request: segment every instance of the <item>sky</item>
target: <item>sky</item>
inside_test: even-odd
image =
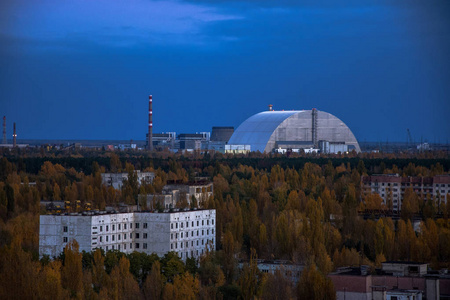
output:
[[[89,139],[144,140],[147,130],[148,110],[148,95],[153,95],[154,132],[169,132],[186,133],[211,131],[212,126],[238,126],[246,119],[273,104],[275,110],[296,110],[316,108],[335,115],[348,125],[359,141],[406,142],[408,127],[415,141],[450,142],[450,0],[398,0],[394,1],[342,0],[278,0],[187,0],[181,1],[119,0],[1,0],[0,5],[0,115],[7,117],[8,138],[12,136],[12,123],[17,122],[18,139]]]

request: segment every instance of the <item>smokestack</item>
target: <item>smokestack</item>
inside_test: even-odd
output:
[[[3,119],[3,139],[2,143],[5,144],[7,144],[6,129],[6,116],[4,116]]]
[[[153,127],[152,116],[152,95],[149,95],[149,110],[148,123],[149,121],[148,128],[148,148],[151,152],[153,150],[152,137],[153,132],[152,131]]]
[[[16,147],[17,146],[16,139],[17,136],[16,131],[16,124],[14,121],[13,128],[13,147]]]
[[[273,111],[273,106],[274,105],[270,104],[267,106],[269,107],[269,111]]]

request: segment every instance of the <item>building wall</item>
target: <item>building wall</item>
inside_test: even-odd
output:
[[[102,183],[107,186],[112,186],[116,189],[121,189],[123,184],[123,181],[128,179],[128,173],[103,173],[101,174],[102,178]],[[137,173],[138,179],[139,184],[147,183],[151,183],[156,175],[152,172],[141,172],[138,170],[134,172],[136,172]]]
[[[155,253],[160,257],[170,251],[176,251],[182,259],[193,256],[197,257],[203,253],[208,243],[215,249],[216,239],[215,241],[216,215],[215,210],[198,210],[170,213],[154,213],[142,212],[111,214],[85,215],[40,215],[40,245],[39,250],[40,256],[45,255],[56,257],[61,253],[69,241],[75,240],[80,244],[80,250],[89,252],[97,248],[105,250],[119,250],[126,253],[130,253],[134,251],[143,252],[148,254]]]
[[[435,200],[439,198],[441,203],[447,203],[447,198],[450,191],[450,175],[443,175],[431,177],[402,177],[397,174],[378,174],[380,175],[362,176],[362,185],[364,194],[375,193],[379,194],[385,204],[387,204],[391,199],[394,211],[400,211],[403,197],[407,188],[412,188],[414,192],[426,198],[427,194]]]

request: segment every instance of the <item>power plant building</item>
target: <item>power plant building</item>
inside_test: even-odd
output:
[[[273,111],[270,105],[270,110],[253,115],[242,123],[234,132],[228,142],[228,145],[250,145],[251,151],[270,152],[280,150],[298,150],[316,149],[322,153],[334,153],[352,151],[361,152],[360,147],[355,137],[347,125],[337,117],[329,113],[314,109],[310,110],[290,111]]]

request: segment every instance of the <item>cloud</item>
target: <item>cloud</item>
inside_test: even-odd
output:
[[[34,41],[43,41],[51,46],[52,42],[60,45],[62,41],[72,40],[80,42],[94,42],[109,46],[125,47],[142,44],[165,44],[202,43],[202,28],[214,23],[242,18],[241,16],[224,13],[210,5],[204,4],[195,4],[176,1],[170,1],[122,0],[116,1],[96,0],[63,1],[57,0],[30,0],[4,4],[0,17],[3,21],[0,27],[0,34],[16,39]]]

